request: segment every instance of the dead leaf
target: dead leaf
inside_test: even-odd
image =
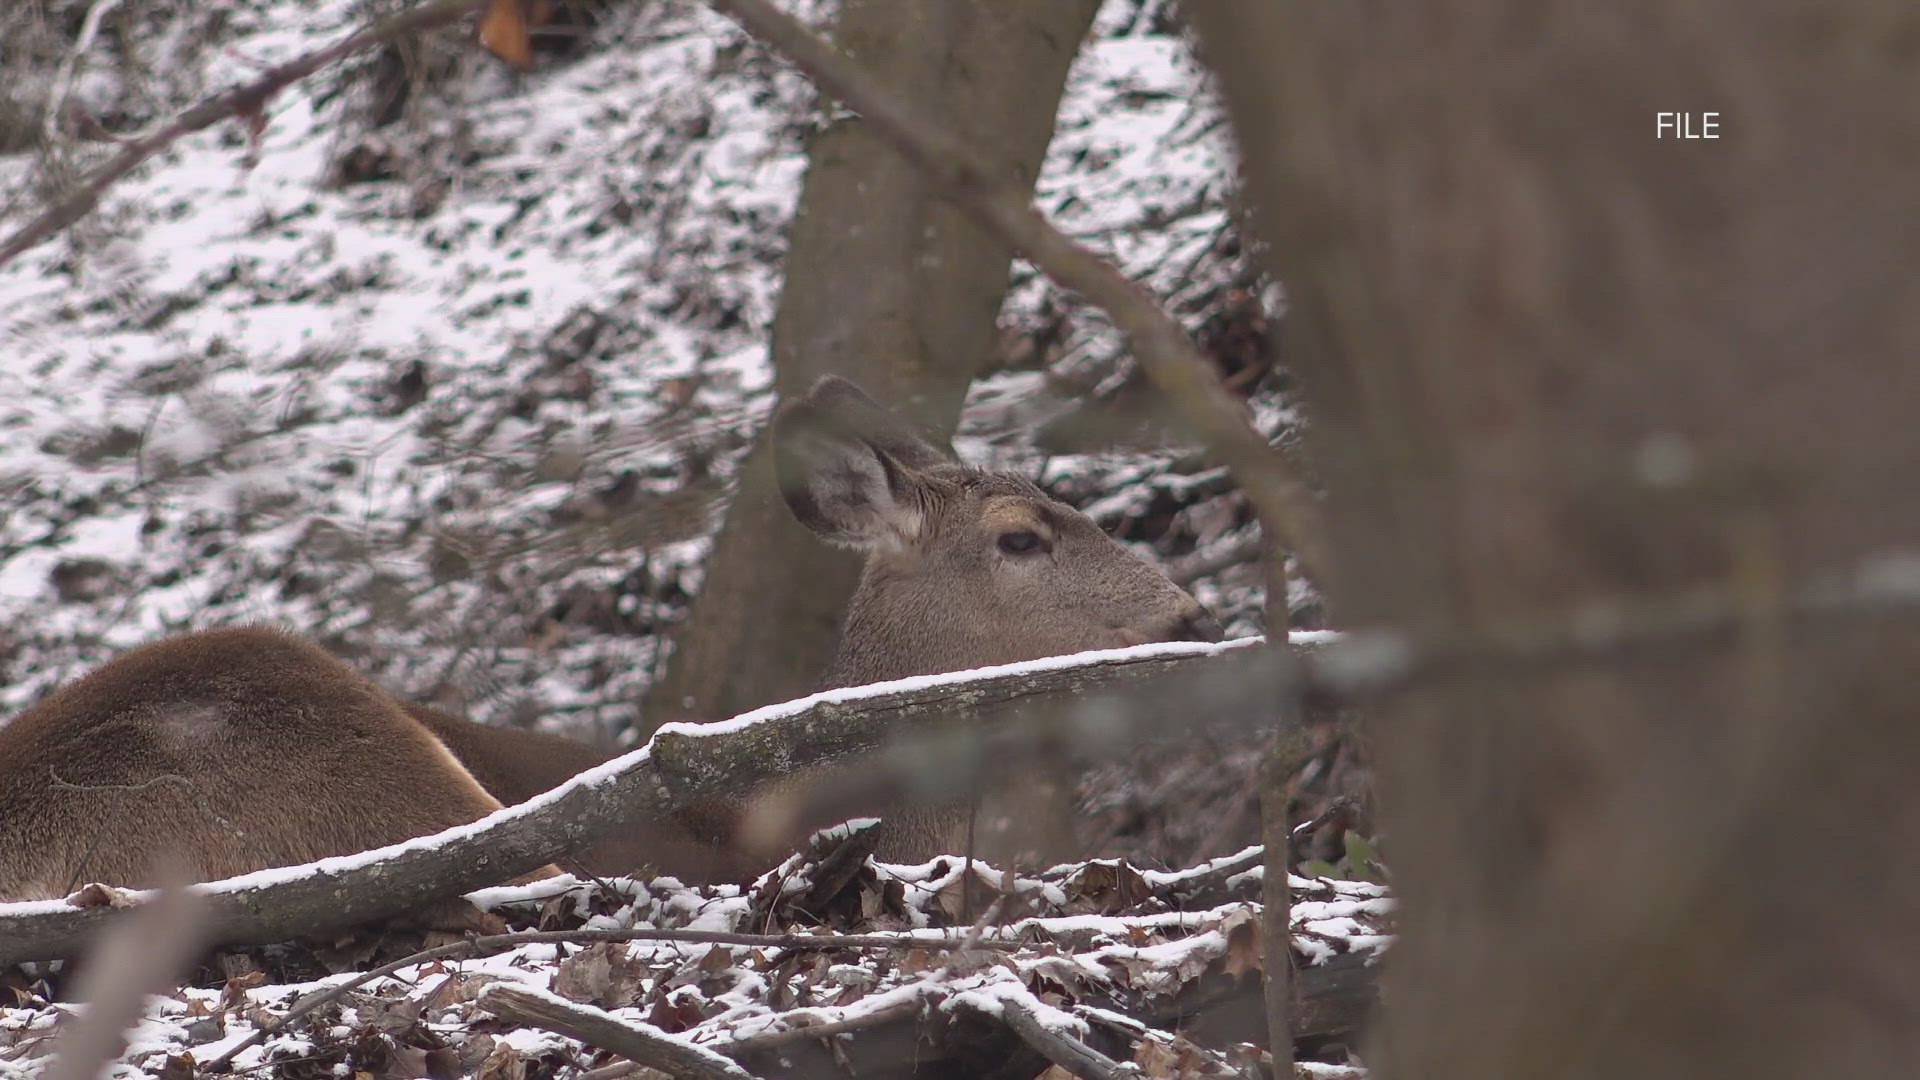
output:
[[[492,0],[480,21],[478,32],[480,44],[494,55],[518,70],[527,71],[532,69],[534,62],[529,28],[522,5],[522,0]]]
[[[462,1042],[458,1043],[458,1055],[456,1075],[466,1076],[477,1075],[495,1051],[497,1041],[493,1035],[483,1032],[473,1032]]]
[[[266,973],[256,969],[230,977],[225,982],[217,1006],[220,1012],[229,1012],[243,1007],[247,1000],[247,991],[264,983],[267,977]]]
[[[452,1006],[473,1001],[483,987],[495,980],[491,976],[477,975],[466,975],[449,972],[422,1001],[422,1015],[435,1015]]]
[[[90,883],[66,897],[66,901],[70,906],[84,908],[108,907],[113,908],[124,908],[135,904],[128,890],[98,883]]]
[[[409,998],[379,1000],[359,1010],[362,1031],[373,1031],[391,1036],[398,1040],[419,1026],[422,1004]]]
[[[1156,1039],[1144,1039],[1137,1045],[1133,1060],[1148,1080],[1172,1080],[1177,1077],[1178,1057],[1168,1046]]]
[[[560,964],[553,979],[553,991],[572,1000],[607,1008],[626,1007],[634,1002],[648,975],[645,965],[631,958],[628,948],[622,943],[598,942],[587,946]]]
[[[564,960],[557,966],[550,986],[553,992],[574,1001],[598,1005],[604,1001],[606,992],[611,980],[611,963],[608,957],[607,943],[594,943]]]
[[[689,1029],[704,1021],[706,1017],[697,1003],[688,994],[676,993],[661,997],[648,1012],[647,1022],[670,1034],[678,1033]]]
[[[1236,979],[1250,972],[1262,972],[1264,963],[1263,940],[1260,922],[1251,911],[1243,909],[1228,916],[1223,922],[1221,927],[1226,943],[1224,966],[1226,973]]]
[[[426,1051],[424,1064],[427,1077],[431,1080],[455,1080],[463,1074],[459,1055],[450,1047],[441,1047]]]
[[[505,1043],[497,1043],[476,1074],[476,1080],[525,1080],[527,1072],[525,1056]]]
[[[978,917],[1001,893],[998,883],[990,878],[976,865],[970,872],[964,871],[944,884],[935,895],[934,903],[950,922],[966,922]]]
[[[1151,891],[1144,878],[1124,860],[1089,862],[1067,880],[1066,889],[1069,899],[1067,910],[1069,914],[1097,913],[1111,915],[1129,911],[1150,895]]]
[[[408,1046],[396,1046],[390,1051],[391,1059],[389,1066],[384,1072],[390,1077],[404,1077],[410,1080],[424,1080],[428,1075],[426,1064],[426,1054],[424,1050]]]
[[[550,898],[541,905],[537,927],[542,930],[548,930],[570,925],[574,922],[577,899],[570,893],[560,893]],[[597,890],[595,896],[597,901]]]

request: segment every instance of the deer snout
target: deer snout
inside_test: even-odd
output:
[[[1209,612],[1196,604],[1193,610],[1177,619],[1166,640],[1216,642],[1221,641],[1224,635],[1222,626]]]
[[[1214,642],[1223,639],[1223,629],[1214,617],[1196,602],[1180,613],[1162,622],[1139,624],[1123,634],[1129,644],[1176,641],[1195,641]]]

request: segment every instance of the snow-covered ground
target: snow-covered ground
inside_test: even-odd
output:
[[[376,60],[320,74],[273,98],[257,139],[232,123],[183,139],[109,192],[97,214],[0,270],[0,716],[110,654],[175,628],[266,619],[312,632],[400,693],[450,703],[483,720],[627,731],[661,658],[661,635],[683,614],[733,469],[770,407],[767,336],[816,101],[808,84],[696,3],[620,4],[576,57],[515,77],[452,37],[424,50],[457,73],[422,90],[399,123],[374,127]],[[1038,198],[1060,225],[1111,255],[1205,339],[1236,291],[1275,302],[1245,261],[1227,206],[1232,173],[1224,126],[1164,0],[1110,0],[1072,73]],[[770,974],[787,956],[652,941],[599,950],[590,963],[629,980],[597,1001],[705,1042],[836,1017],[904,996],[987,1009],[1048,979],[1134,995],[1165,973],[1216,971],[1253,908],[1242,898],[1199,910],[1107,910],[1056,881],[1029,918],[1032,937],[1065,940],[1004,964],[940,959],[858,974],[854,957]],[[1151,556],[1195,567],[1247,541],[1247,510],[1219,473],[1180,448],[1134,453],[1042,452],[1032,434],[1084,392],[1110,391],[1127,377],[1120,343],[1102,317],[1017,264],[1003,332],[1038,344],[1049,371],[1010,369],[976,386],[957,443],[973,460],[1029,473]],[[363,0],[204,0],[128,6],[125,49],[98,43],[71,68],[69,99],[138,127],[357,27]],[[542,945],[408,971],[242,1055],[240,1066],[307,1059],[321,1076],[379,1035],[393,1055],[451,1051],[465,1072],[581,1061],[578,1044],[524,1029],[490,1028],[474,998],[487,978],[574,987],[589,954]],[[311,988],[257,971],[153,1001],[123,1072],[157,1076],[181,1052],[205,1063]],[[611,899],[581,887],[544,905],[563,924],[747,928],[748,897],[652,885]],[[1295,942],[1302,955],[1378,949],[1389,902],[1373,887],[1319,882]],[[926,932],[958,869],[877,869],[863,889],[882,932]],[[52,155],[0,154],[0,231],[26,221],[49,177],[99,161],[113,146],[81,143]],[[0,1014],[0,1070],[30,1075],[61,1012],[21,990]],[[1237,634],[1258,631],[1259,575],[1230,564],[1191,581]],[[15,101],[43,100],[61,74],[46,64],[6,71]],[[1255,395],[1257,421],[1277,435],[1294,422],[1283,393]],[[1073,1010],[1042,1000],[1069,1025],[1104,1022],[1091,990]],[[1152,895],[1177,885],[1143,876]],[[799,5],[818,22],[830,4]]]
[[[371,127],[372,61],[313,77],[272,99],[257,142],[232,123],[186,138],[110,191],[96,216],[0,269],[0,705],[8,713],[86,665],[168,629],[267,619],[310,631],[401,692],[441,700],[480,718],[624,731],[660,659],[660,633],[683,613],[728,476],[770,406],[766,338],[815,98],[807,83],[697,3],[621,4],[578,57],[519,78],[457,41],[440,45],[463,75],[422,92],[401,123]],[[1115,0],[1075,67],[1039,192],[1056,221],[1115,257],[1197,328],[1218,311],[1224,289],[1252,283],[1228,217],[1226,132],[1163,2]],[[1035,475],[1124,536],[1177,560],[1241,542],[1249,526],[1239,499],[1181,453],[1041,456],[1028,442],[1030,416],[998,405],[1031,398],[1041,376],[1026,370],[983,381],[961,431],[964,454]],[[166,76],[136,79],[101,45],[77,65],[70,96],[94,109],[168,114],[191,99],[350,31],[360,0],[216,0],[156,7],[147,24]],[[1059,323],[1051,383],[1112,384],[1121,346],[1102,318],[1019,266],[1003,324],[1012,335]],[[1193,583],[1242,632],[1257,631],[1258,575],[1231,570]],[[33,154],[0,155],[0,192],[22,193],[43,180]],[[1264,393],[1255,404],[1271,431],[1291,421],[1282,398]],[[111,149],[81,147],[66,163],[83,167]],[[23,220],[33,200],[10,200],[9,226]],[[181,44],[192,32],[218,36],[196,52]]]

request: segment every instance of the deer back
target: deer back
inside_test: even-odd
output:
[[[56,691],[0,728],[0,899],[58,897],[86,880],[145,886],[162,871],[203,880],[366,850],[473,821],[501,806],[442,743],[384,691],[308,640],[278,630],[245,626],[180,635],[132,650]]]

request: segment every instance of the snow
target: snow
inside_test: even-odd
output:
[[[967,1007],[998,1017],[1008,1005],[1023,1008],[1034,1016],[1044,1028],[1071,1036],[1084,1036],[1089,1028],[1086,1022],[1045,1003],[1028,991],[1022,983],[1007,978],[1001,973],[979,987],[955,993],[941,1006],[946,1009]]]

